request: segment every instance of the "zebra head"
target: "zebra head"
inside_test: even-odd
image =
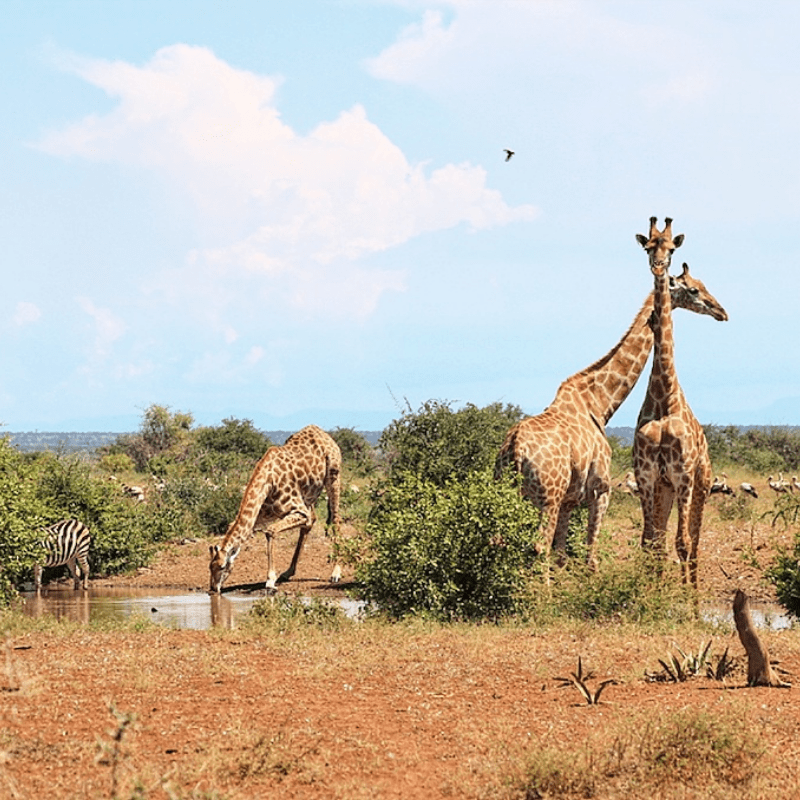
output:
[[[230,551],[222,549],[219,545],[214,545],[209,547],[211,559],[209,564],[210,574],[210,583],[209,594],[220,593],[223,584],[231,572],[234,564],[235,559],[239,552],[239,547],[231,549]]]

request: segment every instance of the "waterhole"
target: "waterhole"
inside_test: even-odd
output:
[[[120,621],[135,618],[144,618],[169,627],[189,629],[207,629],[213,627],[235,628],[238,620],[249,612],[255,602],[264,596],[231,592],[214,596],[203,592],[176,593],[173,589],[91,587],[88,591],[76,590],[62,586],[43,588],[40,595],[30,592],[23,593],[24,612],[30,616],[37,617],[45,615],[86,623],[90,621]],[[779,630],[791,628],[795,623],[782,607],[776,604],[750,600],[749,605],[753,621],[757,628]],[[703,604],[701,614],[706,621],[733,625],[732,603],[715,602]],[[349,616],[357,617],[364,603],[348,599],[335,600]]]
[[[177,593],[173,590],[100,587],[91,587],[85,591],[58,586],[41,589],[41,593],[23,592],[24,613],[33,617],[48,616],[85,623],[92,621],[122,621],[132,619],[146,619],[168,627],[199,630],[214,627],[235,628],[238,620],[248,613],[255,602],[263,596],[231,593],[212,595],[202,592]],[[349,616],[357,616],[362,604],[348,599],[336,599]]]

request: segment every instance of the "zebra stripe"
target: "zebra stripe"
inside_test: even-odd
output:
[[[35,564],[34,569],[34,579],[37,591],[41,586],[41,572],[43,568],[55,567],[66,564],[74,580],[74,588],[78,589],[81,582],[79,576],[82,572],[82,581],[84,590],[88,588],[89,563],[87,557],[91,541],[90,531],[86,525],[75,519],[59,521],[45,529],[45,539],[40,543],[46,553],[46,559],[43,564]]]

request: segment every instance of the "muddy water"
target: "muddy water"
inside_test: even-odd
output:
[[[59,586],[43,589],[39,596],[32,592],[23,593],[25,614],[36,617],[46,615],[85,623],[104,620],[117,621],[135,618],[146,619],[172,628],[205,629],[212,627],[235,628],[238,621],[260,597],[246,594],[227,593],[222,595],[209,595],[203,592],[177,593],[173,590],[97,587],[84,591]],[[750,608],[753,621],[758,628],[778,630],[792,627],[793,621],[779,605],[750,600]],[[731,604],[710,603],[703,605],[701,614],[709,622],[734,624]],[[362,605],[356,601],[340,600],[340,604],[349,615],[356,617]]]
[[[772,603],[750,600],[748,603],[753,624],[758,628],[769,630],[783,630],[792,628],[795,623],[793,618],[779,605]],[[715,623],[729,623],[733,626],[734,622],[732,602],[727,604],[718,602],[703,604],[701,608],[702,617],[707,621]]]
[[[23,593],[25,614],[36,617],[46,615],[86,623],[90,621],[119,621],[133,619],[146,619],[172,628],[203,629],[214,627],[235,628],[239,619],[248,612],[259,596],[228,593],[220,596],[197,592],[179,594],[172,590],[97,587],[84,591],[61,587],[43,588],[39,596],[32,592]],[[354,601],[340,601],[347,614],[356,615],[359,607]]]

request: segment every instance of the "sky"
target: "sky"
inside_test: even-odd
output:
[[[702,424],[800,425],[798,230],[800,226],[800,4],[794,2],[587,0],[275,0],[0,0],[0,260],[0,421],[7,431],[133,431],[152,403],[192,414],[197,424],[216,425],[226,418],[249,419],[261,430],[293,430],[310,423],[373,432],[431,399],[453,405],[511,403],[534,415],[550,404],[561,381],[600,358],[620,340],[653,286],[646,255],[636,241],[651,216],[674,218],[673,231],[686,234],[672,268],[685,261],[730,314],[726,323],[676,310],[675,342],[678,379]],[[650,366],[609,425],[635,425]]]

